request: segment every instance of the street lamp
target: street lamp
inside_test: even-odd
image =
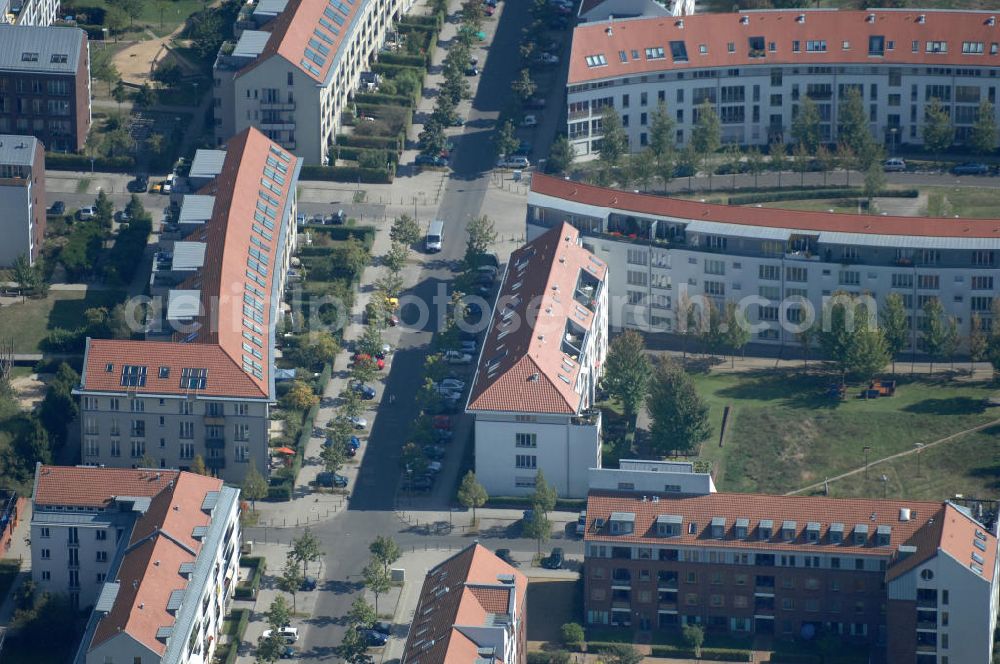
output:
[[[889,478],[886,474],[882,474],[880,479],[883,484],[883,499],[887,499],[887,486]]]
[[[915,446],[916,450],[917,466],[917,478],[921,477],[920,459],[920,455],[921,451],[924,446],[924,443],[916,443]]]
[[[891,138],[890,147],[890,156],[894,156],[895,147],[896,141],[896,136],[898,131],[898,127],[894,126],[890,128],[890,134]]]

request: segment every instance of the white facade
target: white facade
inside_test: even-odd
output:
[[[710,473],[696,473],[691,462],[678,462],[620,459],[618,468],[590,468],[589,473],[589,490],[610,490],[690,495],[702,495],[717,492]]]
[[[32,178],[28,177],[25,181],[4,185],[4,180],[0,177],[0,208],[5,212],[0,217],[0,235],[4,240],[0,245],[0,266],[12,267],[19,256],[24,255],[30,258],[38,254],[33,242],[35,234],[34,223],[35,210],[33,200],[33,191]]]
[[[260,40],[254,45],[253,30],[247,30],[246,49],[232,43],[224,44],[213,67],[215,107],[215,136],[218,145],[250,125],[256,127],[273,140],[303,159],[309,165],[328,164],[336,135],[340,131],[342,113],[350,111],[350,98],[358,85],[360,75],[377,60],[377,55],[394,23],[411,4],[405,0],[374,0],[363,3],[346,25],[339,29],[344,32],[330,57],[335,58],[323,80],[319,82],[306,72],[298,61],[292,62],[277,53],[263,54],[268,32],[256,31]],[[288,11],[295,11],[299,3],[289,3]],[[259,23],[251,27],[265,27],[268,23]]]
[[[899,292],[910,315],[913,343],[920,341],[917,328],[923,319],[922,307],[928,298],[937,297],[948,316],[954,316],[963,337],[968,334],[973,314],[988,322],[993,300],[1000,287],[1000,240],[991,238],[934,237],[795,230],[793,216],[809,221],[816,215],[780,211],[789,221],[789,228],[768,228],[603,207],[531,191],[528,202],[527,238],[531,239],[551,227],[567,221],[582,230],[584,246],[606,261],[615,277],[608,282],[612,327],[657,332],[679,332],[676,311],[681,297],[698,307],[709,298],[720,310],[730,301],[743,308],[753,328],[753,342],[798,345],[797,332],[806,325],[809,306],[820,323],[830,297],[840,292],[861,296],[872,295],[879,307],[890,292]],[[628,239],[628,230],[638,230],[637,239]]]
[[[61,4],[60,0],[0,0],[0,22],[14,23],[18,25],[47,27],[59,18],[59,12]]]

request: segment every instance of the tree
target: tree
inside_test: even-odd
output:
[[[585,638],[585,633],[583,628],[579,623],[564,623],[560,629],[562,643],[568,647],[573,648],[577,646],[583,642]]]
[[[250,468],[247,473],[242,484],[241,489],[243,497],[251,501],[251,510],[256,511],[255,502],[259,499],[267,498],[268,488],[267,482],[258,470],[256,464],[251,463]]]
[[[836,168],[836,156],[831,150],[821,143],[816,151],[815,156],[817,162],[823,173],[824,183],[826,187],[828,173]]]
[[[13,274],[14,280],[17,284],[22,296],[22,300],[25,298],[25,294],[33,291],[35,287],[36,279],[37,274],[31,265],[27,254],[23,253],[17,256],[13,265]]]
[[[515,95],[519,102],[524,102],[534,95],[537,87],[531,76],[530,69],[523,68],[515,80],[511,84],[511,90]]]
[[[355,278],[360,277],[364,269],[370,263],[370,255],[368,250],[360,240],[353,235],[344,242],[332,252],[332,258],[334,263],[339,266]]]
[[[928,355],[930,362],[930,372],[932,375],[934,361],[945,356],[949,347],[953,342],[951,338],[953,330],[945,316],[943,305],[937,297],[931,297],[925,303],[922,309],[924,318],[924,326],[920,333],[919,339],[922,350]]]
[[[284,637],[276,631],[272,631],[272,633],[266,638],[261,637],[258,641],[255,656],[255,662],[258,664],[270,664],[279,660],[282,656],[286,646]]]
[[[668,357],[662,357],[657,365],[646,406],[652,422],[650,433],[650,444],[653,450],[661,455],[665,455],[674,450],[688,451],[693,449],[710,435],[707,405],[698,394],[690,377],[677,363]]]
[[[724,343],[731,349],[732,366],[735,366],[735,354],[742,351],[749,342],[751,338],[750,328],[745,316],[745,312],[741,311],[735,302],[727,302],[723,319],[725,328],[723,334]]]
[[[371,628],[373,624],[377,621],[377,614],[375,609],[371,604],[367,602],[363,595],[360,595],[355,598],[347,615],[348,621],[351,626],[360,627],[364,629]]]
[[[418,140],[421,147],[421,153],[426,155],[437,156],[444,150],[449,143],[442,124],[433,115],[430,120],[424,124],[423,129],[418,136]]]
[[[722,349],[725,344],[724,320],[718,308],[711,299],[707,299],[704,311],[700,321],[699,335],[706,351],[713,356]]]
[[[513,121],[507,119],[501,126],[494,136],[494,145],[495,153],[498,158],[502,158],[513,153],[519,148],[520,142],[516,134],[516,129]]]
[[[288,408],[295,410],[306,411],[319,403],[319,399],[311,386],[304,382],[299,380],[294,380],[291,387],[282,398],[283,404]]]
[[[974,362],[979,362],[986,358],[988,345],[988,339],[983,328],[983,322],[981,318],[977,313],[972,313],[970,320],[970,327],[968,341],[970,359]]]
[[[467,0],[461,4],[461,12],[462,22],[478,31],[481,27],[483,21],[485,17],[483,3],[479,0]]]
[[[271,630],[276,631],[289,625],[291,621],[291,612],[283,596],[277,595],[271,603],[265,615],[267,624]]]
[[[121,113],[121,106],[128,98],[128,93],[127,89],[122,82],[118,80],[111,93],[113,99],[117,102],[119,111]]]
[[[848,144],[843,142],[838,143],[835,155],[837,162],[845,169],[845,185],[850,187],[850,175],[851,169],[855,167],[856,161],[856,154]]]
[[[369,545],[369,550],[375,560],[379,561],[384,566],[384,571],[388,574],[390,570],[390,566],[401,558],[402,552],[398,544],[390,537],[380,535]]]
[[[394,220],[390,232],[390,237],[393,242],[397,242],[407,246],[410,246],[418,242],[422,236],[422,231],[418,222],[407,214],[403,214]]]
[[[346,460],[345,443],[343,440],[330,439],[329,444],[325,444],[320,453],[320,458],[323,463],[324,470],[335,475],[342,468]]]
[[[600,144],[599,158],[606,169],[613,169],[618,166],[622,158],[629,150],[628,136],[622,124],[621,117],[613,107],[609,106],[602,110],[602,136]]]
[[[362,573],[365,586],[375,597],[375,604],[376,616],[378,612],[378,603],[379,597],[389,591],[391,587],[391,579],[388,572],[378,560],[372,559],[364,569]]]
[[[860,154],[866,151],[869,145],[874,142],[869,129],[868,116],[863,101],[860,86],[850,86],[838,109],[838,140],[850,147],[855,154]]]
[[[209,472],[206,466],[204,458],[199,454],[194,457],[190,470],[190,472],[200,475],[205,476],[209,475]]]
[[[978,108],[976,121],[970,130],[968,142],[975,153],[985,155],[990,154],[995,150],[997,143],[997,126],[994,106],[988,100],[982,100]]]
[[[886,348],[892,363],[892,371],[895,375],[895,363],[897,355],[910,344],[910,332],[907,319],[907,312],[901,295],[896,292],[890,292],[886,299],[880,312],[881,322],[881,329],[885,340]]]
[[[855,332],[862,327],[855,319],[859,308],[857,300],[852,296],[841,291],[834,294],[826,314],[830,322],[824,325],[818,335],[820,346],[824,353],[838,369],[841,373],[842,382],[846,381],[846,376],[851,367],[850,362],[850,356]]]
[[[422,476],[426,473],[428,466],[428,459],[419,446],[413,442],[408,442],[403,447],[401,451],[401,461],[408,476],[413,477],[418,477]]]
[[[381,329],[378,325],[370,324],[364,327],[362,338],[358,342],[358,349],[362,354],[375,355],[381,352],[384,345]]]
[[[479,258],[488,253],[490,249],[496,242],[497,234],[493,220],[485,215],[471,219],[467,226],[468,235],[465,256],[464,260],[466,267],[473,267],[478,265]]]
[[[523,536],[527,538],[536,540],[537,546],[537,552],[540,554],[542,544],[550,538],[552,525],[546,512],[534,510],[528,519],[523,522]]]
[[[299,337],[298,358],[307,368],[311,369],[327,363],[332,363],[340,351],[339,345],[335,337],[328,331],[319,330],[310,332],[306,335]]]
[[[925,119],[923,129],[923,136],[924,146],[927,151],[938,154],[950,147],[954,139],[955,132],[948,109],[943,106],[937,97],[932,97],[929,104],[925,105]]]
[[[473,523],[476,519],[476,512],[477,508],[482,507],[489,499],[488,493],[476,477],[474,471],[469,470],[464,477],[458,489],[457,498],[460,504],[467,509],[471,508],[473,511]]]
[[[691,135],[691,145],[700,162],[704,165],[712,154],[716,152],[721,145],[721,124],[713,104],[706,99],[697,109],[697,117]],[[713,169],[708,168],[711,188],[711,177]]]
[[[662,164],[665,160],[672,164],[676,146],[675,129],[676,125],[673,117],[669,114],[666,103],[661,101],[650,117],[649,147],[656,159],[658,164]]]
[[[109,94],[112,94],[112,86],[120,81],[120,75],[112,59],[113,51],[103,48],[91,50],[91,76],[96,79],[107,83]]]
[[[319,540],[312,534],[311,529],[307,526],[299,537],[292,539],[291,554],[295,560],[302,564],[303,574],[307,575],[309,563],[317,561],[325,554],[321,549]]]
[[[104,17],[104,26],[108,28],[109,32],[115,36],[115,40],[117,43],[118,35],[124,30],[128,16],[122,10],[116,7],[108,7],[105,12]]]
[[[404,283],[401,276],[391,273],[379,277],[373,284],[376,292],[383,296],[383,303],[387,299],[398,298],[402,291]],[[384,312],[380,318],[384,318],[384,314],[389,312]]]
[[[383,258],[383,263],[392,273],[397,274],[401,271],[407,262],[410,250],[408,246],[397,242],[393,242]]]
[[[763,154],[756,146],[752,146],[745,154],[748,171],[754,176],[754,187],[757,188],[758,180],[759,175],[763,172],[765,164]]]
[[[607,664],[641,664],[643,657],[632,644],[615,644],[605,649],[603,655],[603,661]]]
[[[551,145],[546,165],[548,173],[566,173],[570,168],[576,156],[576,153],[568,139],[565,135],[559,134]]]
[[[872,210],[872,206],[873,198],[879,194],[884,188],[886,183],[886,179],[882,164],[874,160],[866,170],[863,189],[867,201],[869,214]]]
[[[652,365],[645,351],[643,337],[635,330],[627,330],[612,340],[607,355],[603,382],[609,393],[621,403],[628,422],[632,422],[647,395],[649,383],[652,376]]]
[[[113,203],[107,195],[105,191],[101,188],[95,201],[95,218],[98,224],[101,228],[110,229],[112,224],[114,209]]]
[[[656,159],[651,150],[647,147],[630,156],[628,163],[629,178],[636,182],[639,187],[644,191],[648,190],[651,182],[656,172]]]
[[[347,629],[344,634],[342,644],[339,650],[340,657],[350,664],[363,664],[368,661],[368,657],[367,653],[368,647],[362,632],[356,629]]]
[[[782,172],[787,166],[787,147],[783,142],[779,141],[770,144],[769,149],[769,157],[772,168],[777,172],[778,178],[778,187],[781,187],[781,176]]]
[[[852,337],[847,360],[848,367],[851,373],[866,381],[871,379],[891,360],[884,334],[875,325],[861,324],[855,331]]]
[[[802,146],[807,155],[814,155],[820,145],[820,117],[818,109],[815,103],[810,97],[806,96],[800,104],[797,114],[793,121],[791,131],[792,136],[798,145]]]
[[[199,13],[190,23],[191,28],[190,35],[192,45],[199,57],[206,60],[217,53],[224,40],[227,33],[219,11],[208,10]]]
[[[793,165],[796,171],[798,171],[800,175],[800,185],[804,187],[804,175],[809,170],[810,164],[810,156],[804,144],[800,142],[795,145],[794,150],[794,158]]]
[[[799,331],[796,335],[796,337],[803,351],[804,362],[804,366],[808,367],[809,354],[816,337],[817,328],[814,321],[814,324]]]
[[[683,627],[683,637],[686,644],[694,650],[696,658],[701,658],[701,650],[705,636],[703,628],[699,625],[695,624],[688,624]]]
[[[340,391],[339,396],[341,400],[339,408],[339,412],[343,417],[350,418],[356,417],[360,415],[364,408],[361,397],[358,391],[348,384]]]
[[[531,503],[535,512],[549,513],[555,508],[557,500],[557,492],[554,486],[550,485],[545,479],[543,471],[539,470],[536,475],[535,489],[531,497]]]
[[[278,579],[278,585],[281,590],[291,595],[293,602],[292,611],[296,612],[296,597],[306,578],[298,562],[293,555],[288,555],[281,575]]]

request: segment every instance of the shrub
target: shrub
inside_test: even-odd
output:
[[[359,182],[377,184],[391,184],[395,173],[395,169],[366,169],[350,166],[335,167],[323,166],[303,166],[301,170],[301,180],[316,180],[346,182]]]
[[[561,626],[561,638],[563,643],[568,646],[575,646],[581,643],[585,638],[584,629],[579,623],[566,623]]]
[[[358,166],[363,169],[375,170],[380,168],[384,169],[387,162],[398,163],[398,155],[395,150],[375,149],[360,148],[349,146],[340,146],[337,148],[338,158],[359,162]]]
[[[392,77],[404,71],[410,70],[418,73],[422,76],[424,73],[423,63],[420,67],[416,67],[409,65],[402,65],[379,62],[372,67],[373,71],[387,76]]]
[[[128,283],[132,278],[137,268],[141,263],[152,227],[150,219],[146,218],[132,220],[128,225],[120,230],[114,245],[110,251],[107,264],[104,268],[106,278],[113,283]]]
[[[406,96],[392,94],[374,93],[359,93],[355,95],[355,102],[366,104],[381,104],[401,106],[412,106],[413,100]]]
[[[46,168],[53,170],[90,171],[92,164],[91,158],[84,155],[46,152],[45,159]],[[94,170],[124,173],[131,173],[135,167],[135,160],[131,157],[96,157],[93,161]]]
[[[40,347],[43,351],[51,353],[75,353],[83,351],[85,346],[85,336],[86,332],[85,328],[81,328],[74,330],[69,330],[62,328],[55,328],[40,342]]]
[[[240,559],[240,566],[252,568],[250,574],[247,580],[237,586],[235,593],[235,599],[255,599],[266,567],[266,560],[262,557],[244,557]]]
[[[268,491],[267,500],[274,502],[289,502],[292,497],[292,491],[293,487],[291,481],[286,480],[277,484],[273,484],[268,487]]]
[[[422,56],[391,53],[384,53],[379,56],[379,62],[386,64],[408,66],[418,68],[423,68],[426,64],[426,59]]]
[[[742,649],[724,648],[702,647],[700,660],[707,661],[751,662],[751,651]],[[691,648],[664,645],[652,646],[651,653],[653,657],[659,657],[681,659],[696,659],[695,651]]]
[[[778,191],[771,193],[752,193],[734,196],[730,196],[728,201],[730,205],[740,205],[795,200],[820,198],[829,199],[861,198],[865,196],[862,188],[842,188],[840,189],[818,189],[814,190],[802,189],[791,191]],[[907,190],[884,190],[877,195],[883,197],[915,198],[920,194],[917,190],[909,189]]]
[[[363,148],[382,149],[401,149],[402,144],[402,140],[398,138],[375,136],[339,135],[335,138],[337,146],[347,146]]]

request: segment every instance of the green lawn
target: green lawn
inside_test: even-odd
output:
[[[871,446],[870,460],[912,449],[916,442],[926,443],[1000,417],[1000,409],[986,407],[986,400],[995,390],[987,384],[902,379],[896,396],[867,401],[856,398],[859,386],[851,386],[847,401],[835,401],[822,394],[832,377],[781,371],[764,371],[740,374],[701,374],[694,377],[698,390],[710,406],[713,433],[702,446],[701,458],[712,463],[720,490],[775,493],[791,491],[864,464],[864,446]],[[992,489],[1000,473],[1000,437],[984,433],[924,452],[921,461],[929,470],[917,478],[915,456],[892,464],[887,494],[911,497],[944,498],[957,492],[980,494],[988,487]],[[881,495],[880,469],[868,483],[856,478],[831,486],[832,493],[843,495]],[[724,449],[718,446],[719,428],[725,405],[733,407]]]
[[[22,303],[17,303],[0,309],[0,338],[13,337],[15,353],[30,353],[39,352],[39,343],[54,328],[74,329],[83,325],[83,312],[90,307],[111,306],[123,300],[123,293],[119,291],[51,291],[45,299],[29,299]]]
[[[996,218],[998,209],[1000,209],[1000,190],[988,188],[966,187],[925,187],[928,194],[937,193],[943,196],[945,203],[944,213],[949,216],[954,215],[964,218]]]
[[[809,199],[786,201],[777,201],[764,203],[760,204],[767,207],[802,211],[825,212],[830,212],[858,214],[858,199],[850,198],[848,199]]]
[[[198,0],[158,0],[154,2],[141,2],[142,12],[134,21],[134,28],[147,27],[160,37],[170,33],[192,14],[205,8],[205,3]],[[108,3],[104,0],[82,0],[72,5],[73,11],[80,13],[85,13],[88,7],[107,9]]]

